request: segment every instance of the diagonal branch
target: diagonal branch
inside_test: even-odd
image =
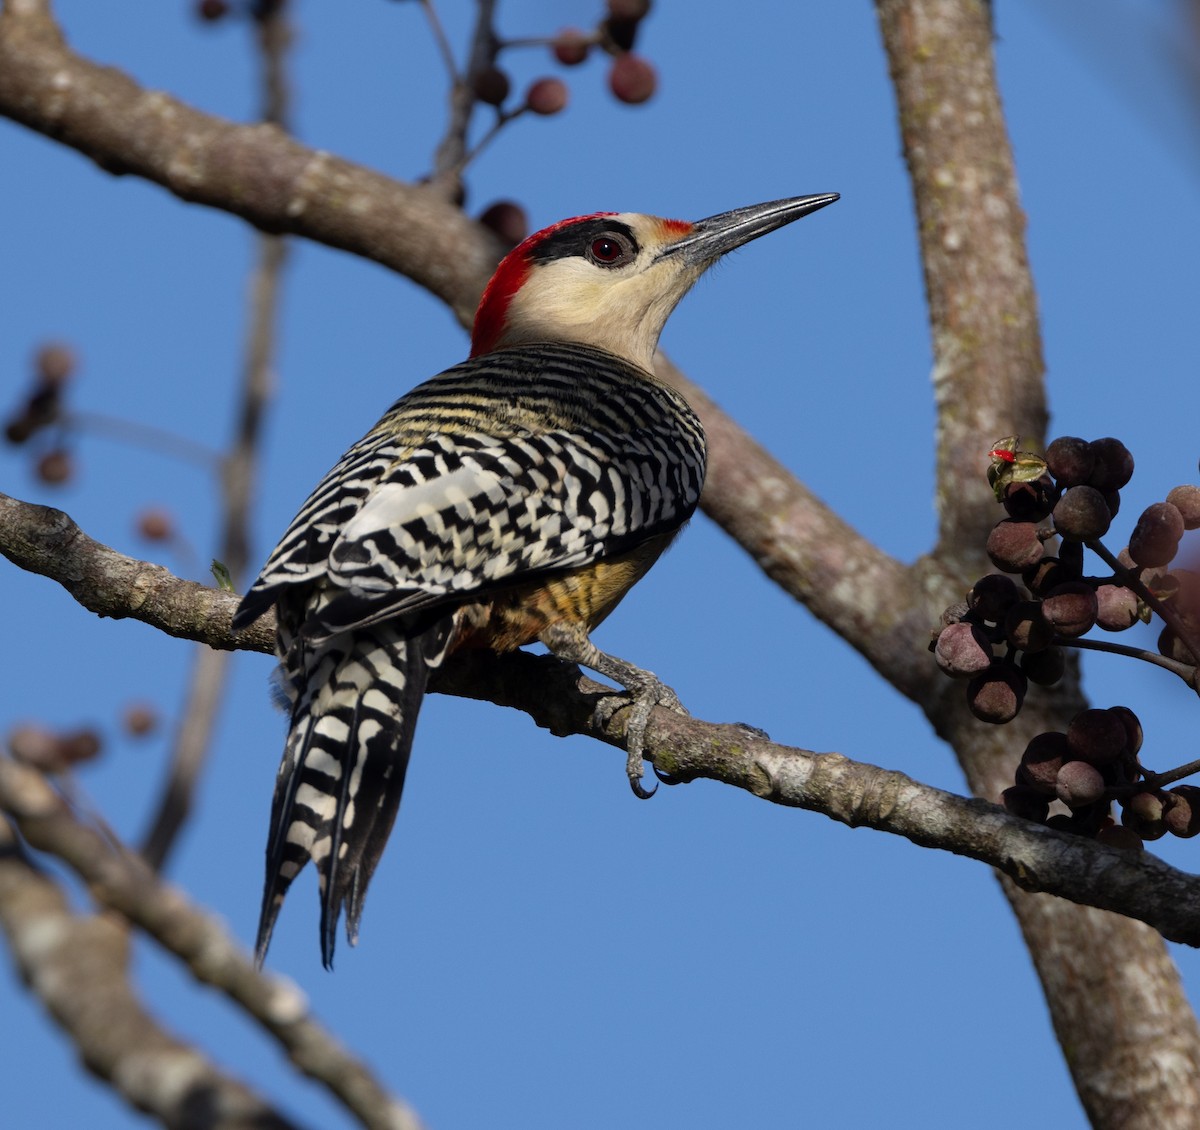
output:
[[[181,960],[198,981],[215,987],[236,1002],[274,1038],[301,1071],[323,1084],[370,1130],[419,1130],[420,1123],[411,1110],[379,1085],[373,1074],[312,1017],[303,994],[292,984],[261,972],[214,918],[195,908],[181,891],[161,881],[138,855],[114,845],[111,838],[78,820],[66,802],[39,772],[0,756],[0,807],[9,814],[25,842],[66,862],[104,905],[115,909]]]
[[[0,817],[0,928],[7,938],[20,976],[33,989],[72,1042],[89,1070],[108,1082],[127,1103],[169,1127],[202,1127],[206,1130],[294,1130],[295,1124],[273,1109],[244,1084],[223,1074],[198,1050],[167,1033],[143,1007],[129,981],[129,936],[121,923],[108,914],[74,914],[58,883],[35,866],[6,818]]]
[[[8,0],[0,14],[0,114],[80,151],[110,173],[136,175],[168,189],[181,199],[234,213],[267,232],[298,235],[376,261],[404,274],[448,303],[464,324],[470,321],[483,286],[505,248],[494,234],[476,224],[433,189],[409,185],[299,143],[273,124],[240,125],[196,110],[162,92],[147,91],[117,69],[99,66],[72,53],[46,9]]]

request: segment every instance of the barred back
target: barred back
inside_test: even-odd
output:
[[[583,566],[683,525],[697,506],[705,471],[705,444],[701,422],[680,395],[649,374],[601,350],[567,343],[546,343],[505,350],[469,360],[424,383],[397,401],[365,438],[351,448],[313,492],[281,540],[239,610],[235,627],[251,622],[287,587],[325,579],[339,591],[307,628],[314,638],[511,582],[538,572]]]
[[[275,792],[258,951],[261,962],[287,888],[310,857],[318,866],[322,900],[322,957],[329,964],[338,914],[346,908],[348,934],[354,939],[366,889],[399,806],[415,723],[430,671],[454,645],[461,608],[498,590],[585,568],[652,543],[655,553],[691,515],[699,500],[706,465],[703,427],[684,399],[650,374],[601,350],[567,343],[542,343],[478,356],[422,384],[396,402],[366,437],[352,447],[312,492],[240,606],[233,627],[244,627],[275,603],[279,613],[278,651],[291,704],[291,725]],[[653,557],[621,573],[631,585]]]

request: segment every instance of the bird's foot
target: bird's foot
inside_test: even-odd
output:
[[[649,672],[638,671],[638,677],[629,677],[626,683],[626,694],[605,697],[597,705],[595,715],[598,724],[606,725],[617,710],[628,706],[631,711],[626,727],[626,744],[627,754],[626,771],[632,791],[639,799],[649,799],[657,790],[657,784],[649,791],[642,783],[644,776],[644,739],[651,712],[658,705],[682,715],[688,714],[673,689]],[[660,780],[667,779],[659,775]]]

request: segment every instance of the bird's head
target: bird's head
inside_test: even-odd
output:
[[[838,194],[832,193],[773,201],[738,209],[692,223],[633,213],[600,213],[566,220],[529,236],[503,260],[485,290],[476,315],[472,343],[472,356],[535,341],[571,341],[602,348],[649,370],[661,330],[673,309],[703,272],[725,253],[838,200]]]

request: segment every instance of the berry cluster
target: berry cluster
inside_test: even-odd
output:
[[[62,426],[64,414],[63,400],[65,391],[76,369],[76,356],[69,347],[60,343],[51,343],[41,347],[34,356],[32,384],[23,401],[6,421],[4,434],[7,442],[15,446],[31,444],[34,455],[34,469],[39,480],[48,485],[62,485],[73,477],[74,463],[66,442],[66,430]]]
[[[1075,646],[1095,628],[1118,633],[1156,613],[1165,621],[1156,656],[1129,647],[1089,640],[1086,646],[1144,658],[1172,670],[1196,689],[1200,644],[1200,572],[1172,565],[1185,530],[1200,528],[1200,486],[1180,486],[1142,512],[1123,551],[1114,557],[1101,541],[1120,509],[1121,491],[1133,475],[1134,459],[1119,439],[1054,439],[1043,457],[1019,450],[1016,436],[995,444],[988,478],[1007,514],[988,535],[987,552],[998,572],[979,579],[962,602],[947,609],[930,645],[940,669],[965,681],[969,708],[980,720],[1000,724],[1011,721],[1020,710],[1029,684],[1053,685],[1066,673],[1065,648]],[[1005,804],[1015,813],[1130,846],[1166,833],[1193,835],[1200,831],[1200,789],[1184,785],[1166,792],[1161,786],[1194,771],[1153,774],[1140,765],[1141,725],[1128,707],[1081,711],[1065,733],[1040,734],[1025,751],[1014,787],[1005,792]],[[1085,547],[1104,563],[1102,575],[1085,574]],[[1116,827],[1108,813],[1114,798],[1123,804],[1123,824]],[[1048,816],[1052,800],[1062,801],[1068,812]]]
[[[1072,718],[1066,732],[1052,731],[1036,735],[1026,747],[1016,773],[1016,784],[1003,792],[1002,801],[1009,812],[1056,828],[1095,838],[1117,847],[1140,848],[1145,841],[1158,839],[1169,832],[1185,838],[1200,834],[1200,787],[1184,784],[1167,790],[1163,783],[1178,779],[1179,773],[1155,774],[1145,770],[1139,759],[1143,731],[1138,717],[1125,706],[1105,709],[1085,709]],[[1114,799],[1120,803],[1121,823],[1116,823],[1110,810]],[[1051,816],[1050,804],[1059,800],[1067,810]]]

